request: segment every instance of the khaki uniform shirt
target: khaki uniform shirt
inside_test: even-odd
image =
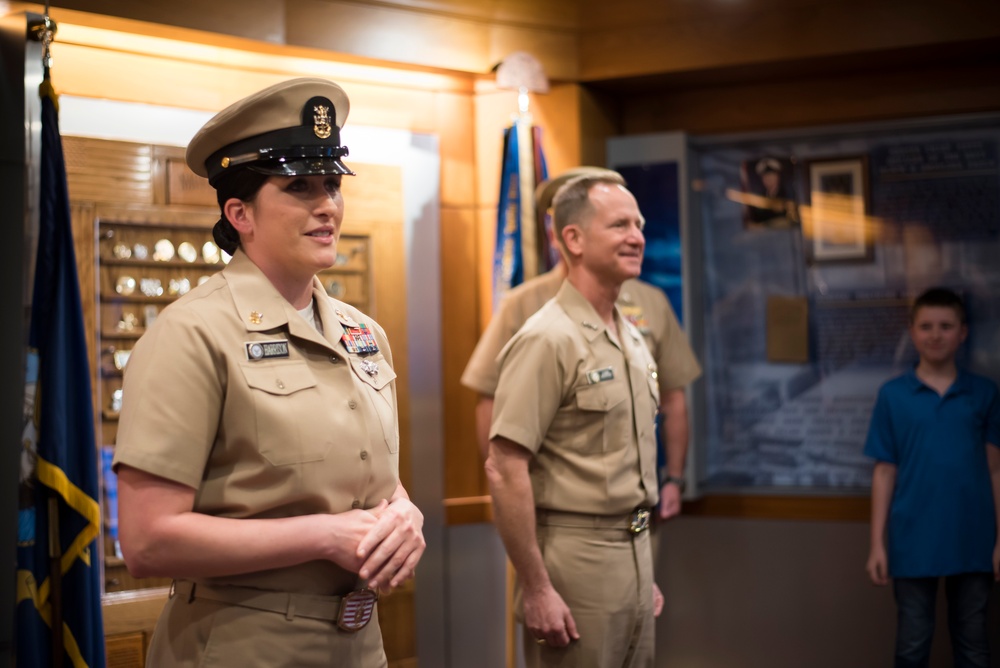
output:
[[[638,328],[653,355],[658,367],[658,381],[661,394],[687,385],[701,375],[701,370],[666,296],[659,288],[636,279],[623,282],[617,303],[624,316]],[[565,277],[563,267],[559,266],[514,288],[504,297],[479,341],[464,371],[461,381],[463,385],[485,396],[493,396],[496,390],[498,375],[497,357],[503,347],[532,314],[556,294]]]
[[[651,506],[657,503],[655,417],[659,401],[658,390],[652,371],[656,368],[639,332],[615,310],[620,337],[617,342],[589,302],[570,283],[565,281],[554,299],[545,304],[513,337],[499,357],[500,374],[496,392],[490,438],[504,437],[534,453],[529,469],[536,508],[603,515],[625,514],[642,505]]]
[[[134,347],[127,364],[114,465],[123,464],[197,489],[193,511],[227,518],[276,518],[372,507],[395,492],[398,482],[398,431],[395,382],[388,342],[382,329],[357,309],[328,297],[317,279],[312,282],[316,316],[322,323],[322,335],[294,309],[241,251],[224,270],[165,309]],[[328,561],[314,561],[291,567],[206,580],[218,584],[232,584],[284,591],[338,595],[356,588],[357,576]],[[368,355],[349,353],[341,338],[347,328],[363,322],[373,334],[379,351]]]

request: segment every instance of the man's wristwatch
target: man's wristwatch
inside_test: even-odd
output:
[[[663,478],[663,485],[669,484],[671,483],[676,485],[682,493],[686,490],[686,482],[684,478],[668,475]]]

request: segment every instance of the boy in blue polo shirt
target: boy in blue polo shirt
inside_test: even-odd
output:
[[[993,580],[1000,581],[1000,528],[1000,396],[993,380],[957,369],[955,357],[967,334],[965,307],[958,295],[948,289],[932,288],[918,297],[911,312],[910,335],[920,359],[915,368],[885,383],[878,393],[864,452],[876,460],[872,479],[871,546],[866,569],[873,583],[885,586],[891,577],[897,606],[896,668],[927,667],[934,630],[936,592],[940,578],[944,578],[955,667],[990,667],[987,614]]]

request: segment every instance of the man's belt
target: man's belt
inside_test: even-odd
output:
[[[640,507],[630,513],[621,515],[598,515],[542,509],[536,509],[536,520],[539,525],[545,526],[575,528],[610,529],[623,530],[635,534],[639,534],[649,528],[650,508]]]
[[[253,609],[284,614],[290,620],[297,616],[334,622],[344,631],[355,632],[365,627],[373,615],[378,596],[377,592],[366,588],[354,591],[344,596],[326,596],[261,590],[248,587],[204,584],[181,580],[176,580],[171,585],[171,597],[179,596],[188,601],[198,599],[230,604]]]

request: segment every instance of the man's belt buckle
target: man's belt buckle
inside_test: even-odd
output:
[[[644,508],[640,508],[633,513],[630,519],[629,531],[634,534],[638,534],[647,529],[649,526],[650,510]]]
[[[356,632],[365,627],[371,619],[378,596],[377,591],[366,588],[350,592],[344,596],[338,616],[337,625],[342,629],[349,632]]]

